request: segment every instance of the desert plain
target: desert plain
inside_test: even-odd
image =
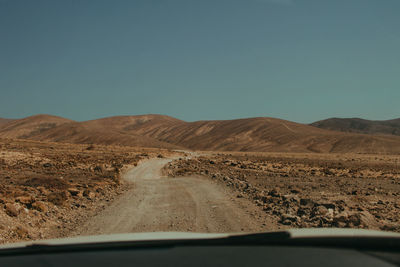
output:
[[[0,120],[0,243],[107,233],[169,231],[218,232],[255,232],[294,228],[334,227],[371,229],[400,232],[400,136],[394,135],[333,130],[268,118],[227,121],[207,121],[188,123],[169,117],[154,115],[108,118],[85,122],[76,122],[48,115],[41,115],[17,120]]]

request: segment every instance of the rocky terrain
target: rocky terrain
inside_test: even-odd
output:
[[[164,172],[172,177],[195,175],[205,176],[227,186],[236,192],[238,198],[247,198],[257,205],[266,213],[273,217],[279,226],[290,228],[297,227],[343,227],[376,229],[400,232],[400,157],[394,156],[361,155],[351,154],[297,154],[267,153],[213,153],[190,159],[180,159],[170,163],[164,168]]]
[[[63,237],[67,236],[79,225],[108,208],[110,203],[121,193],[130,201],[121,202],[120,209],[107,214],[118,214],[129,208],[126,218],[138,211],[130,206],[131,199],[141,203],[145,198],[154,214],[149,215],[142,209],[144,223],[137,223],[139,231],[143,225],[147,227],[154,221],[152,216],[158,216],[160,229],[165,229],[165,220],[180,222],[183,218],[159,209],[160,201],[156,201],[162,194],[154,191],[157,187],[164,195],[161,202],[170,201],[169,206],[180,207],[184,198],[174,194],[185,195],[192,208],[185,204],[187,221],[184,229],[210,229],[210,223],[217,229],[235,229],[234,213],[222,207],[229,207],[240,215],[244,222],[255,219],[254,226],[264,230],[299,227],[350,227],[376,229],[400,232],[400,137],[392,135],[372,135],[325,130],[312,126],[271,118],[256,118],[220,121],[185,122],[171,117],[160,115],[118,116],[83,122],[78,122],[50,115],[38,115],[22,119],[0,119],[0,243],[22,240]],[[152,166],[133,177],[146,175],[155,180],[127,183],[120,176],[129,168],[144,160],[159,157],[160,162],[171,155],[183,157],[168,163],[162,171],[170,177],[182,177],[173,181],[161,181],[158,174],[162,166],[157,169]],[[195,210],[202,206],[205,213],[220,219],[213,222]],[[206,200],[215,199],[212,210]],[[181,214],[181,208],[174,208],[174,212]],[[225,222],[228,218],[232,222],[228,228]],[[216,199],[225,199],[221,206]],[[98,226],[99,234],[104,229]],[[194,152],[189,149],[208,152]],[[157,186],[146,184],[155,182]]]
[[[119,177],[128,167],[137,165],[140,161],[159,156],[165,156],[172,153],[166,150],[125,147],[90,145],[76,145],[5,139],[0,139],[0,243],[24,240],[33,240],[45,238],[53,238],[66,236],[82,222],[107,206],[116,196],[129,188]]]

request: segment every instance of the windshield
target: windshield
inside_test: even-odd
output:
[[[297,228],[345,228],[400,232],[400,94],[398,73],[400,69],[400,2],[371,0],[322,1],[318,0],[166,0],[108,1],[0,0],[0,243],[79,236],[124,233],[167,232],[227,233],[272,231]]]

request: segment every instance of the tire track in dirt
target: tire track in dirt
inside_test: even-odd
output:
[[[266,222],[262,220],[258,209],[245,199],[238,199],[224,187],[206,178],[198,177],[189,177],[169,178],[161,176],[161,168],[170,161],[170,159],[153,159],[143,163],[124,174],[124,179],[133,184],[132,188],[120,196],[104,210],[90,219],[73,234],[78,235],[90,235],[120,233],[138,232],[174,231],[213,232],[237,232],[244,231],[249,232],[266,230]]]

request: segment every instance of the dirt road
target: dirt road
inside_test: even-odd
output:
[[[104,210],[96,216],[89,220],[82,228],[77,230],[76,234],[90,235],[101,234],[136,232],[172,231],[216,232],[263,231],[268,230],[267,223],[256,208],[251,203],[244,199],[239,199],[223,187],[206,178],[183,177],[177,178],[161,177],[161,169],[170,159],[154,159],[143,163],[127,172],[124,178],[133,184],[133,188],[123,194]]]

